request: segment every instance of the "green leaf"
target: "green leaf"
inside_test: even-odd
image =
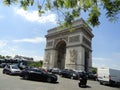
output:
[[[51,6],[50,0],[47,0],[45,6],[46,10],[49,9],[49,11],[52,7]]]
[[[63,7],[64,6],[63,3],[64,5],[64,0],[56,0],[58,4],[59,7]]]
[[[72,5],[69,4],[71,4],[71,0],[65,0],[64,3],[66,8],[68,8]]]
[[[54,6],[58,8],[59,7],[58,4],[57,0],[56,0],[53,2]]]
[[[77,10],[73,10],[72,13],[73,17],[78,17],[79,15],[79,11]]]
[[[34,0],[30,0],[31,7],[34,3]]]
[[[69,7],[74,8],[76,7],[78,3],[77,4],[77,0],[71,0],[71,6]]]
[[[11,0],[3,0],[3,4],[8,5],[8,7],[11,3]]]
[[[21,7],[25,10],[27,10],[27,6],[26,2],[22,1],[19,3],[21,3]]]
[[[89,1],[85,3],[86,10],[87,9],[91,7],[91,3],[90,0],[87,0]]]
[[[93,27],[99,25],[100,24],[99,19],[100,13],[99,9],[95,6],[93,7],[92,8],[92,9],[90,13],[89,14],[88,23],[90,23]]]
[[[38,5],[38,9],[41,10],[42,8],[42,6],[40,5]]]

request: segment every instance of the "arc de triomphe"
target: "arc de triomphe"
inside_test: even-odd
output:
[[[71,33],[69,28],[66,28],[62,30],[58,30],[58,28],[57,27],[52,29],[48,30],[46,37],[46,43],[45,54],[43,67],[46,68],[51,68],[70,69],[83,70],[87,71],[91,71],[92,63],[92,49],[91,42],[92,44],[92,39],[94,36],[90,27],[86,25],[85,21],[82,19],[80,19],[73,22],[73,27],[74,29]]]

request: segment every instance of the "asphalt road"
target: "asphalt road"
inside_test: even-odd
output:
[[[3,74],[2,73],[2,69],[0,69],[0,90],[120,90],[120,88],[112,87],[101,85],[96,81],[92,81],[88,80],[88,85],[87,83],[88,87],[86,88],[82,88],[78,87],[78,82],[80,81],[76,80],[73,80],[64,78],[58,77],[58,83],[48,83],[36,81],[24,80],[20,78],[22,77],[16,76],[11,76]]]

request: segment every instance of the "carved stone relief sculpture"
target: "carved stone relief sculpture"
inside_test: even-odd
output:
[[[45,62],[49,64],[50,57],[50,53],[47,53],[46,56]]]
[[[77,59],[77,50],[73,49],[71,49],[70,51],[69,49],[70,57],[70,61],[71,63],[75,63],[75,62]]]

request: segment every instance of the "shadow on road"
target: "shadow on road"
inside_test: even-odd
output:
[[[51,82],[51,83],[46,81],[34,80],[29,80],[31,79],[25,81],[27,81],[38,82],[48,83],[53,84],[58,84],[60,82]],[[25,80],[26,79],[20,78],[21,80]]]
[[[89,85],[80,87],[81,88],[91,88],[91,86],[87,86]]]
[[[103,85],[105,86],[113,88],[120,88],[120,85]]]

